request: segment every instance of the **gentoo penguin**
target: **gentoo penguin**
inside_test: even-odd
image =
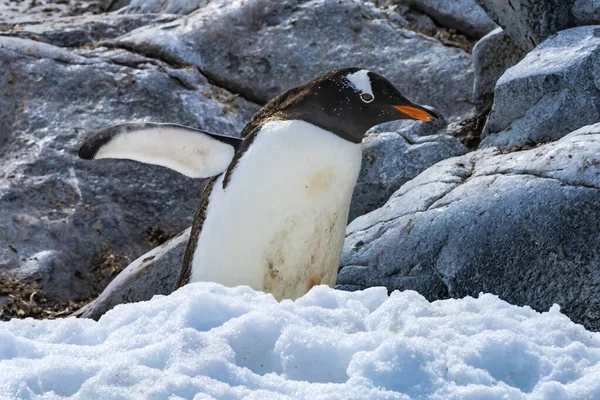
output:
[[[351,198],[361,165],[361,141],[367,130],[375,125],[398,119],[432,120],[438,118],[433,112],[408,100],[384,77],[364,69],[348,68],[332,71],[277,96],[255,114],[242,131],[239,138],[219,135],[175,124],[137,123],[114,126],[98,132],[87,139],[79,150],[79,156],[84,159],[123,158],[167,167],[193,178],[210,178],[201,196],[181,270],[174,289],[195,281],[212,281],[228,286],[247,285],[257,290],[271,293],[277,299],[296,299],[318,284],[334,285],[341,255]]]

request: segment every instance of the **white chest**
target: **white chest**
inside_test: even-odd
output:
[[[218,179],[211,194],[206,216],[193,259],[191,281],[213,281],[229,286],[244,285],[271,293],[278,299],[300,297],[316,284],[334,285],[346,228],[349,205],[361,164],[361,147],[305,122],[295,120],[271,122],[263,127],[248,150],[239,161],[227,187],[223,189],[223,175]]]

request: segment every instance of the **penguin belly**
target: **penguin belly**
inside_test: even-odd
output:
[[[344,239],[351,197],[361,166],[361,146],[343,139],[330,132],[300,120],[272,121],[264,125],[232,171],[227,186],[223,188],[224,174],[218,178],[210,195],[204,222],[193,257],[190,281],[212,281],[228,286],[247,285],[256,290],[272,293],[276,299],[295,299],[306,293],[315,285],[324,284],[334,287]]]

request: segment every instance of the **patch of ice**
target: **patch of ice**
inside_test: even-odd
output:
[[[527,307],[512,306],[492,295],[430,303],[415,292],[394,292],[388,297],[385,288],[373,288],[360,292],[344,292],[318,286],[296,301],[276,302],[272,296],[255,292],[247,287],[227,288],[212,283],[197,283],[186,286],[169,296],[157,296],[151,301],[119,306],[97,321],[72,319],[50,321],[16,320],[0,323],[0,398],[17,399],[193,399],[412,399],[589,399],[600,398],[600,335],[573,323],[555,306],[545,313],[539,313]]]

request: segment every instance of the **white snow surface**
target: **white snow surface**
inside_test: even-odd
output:
[[[343,292],[320,286],[294,302],[286,300],[279,303],[272,297],[245,287],[229,288],[209,283],[193,283],[168,296],[157,296],[150,301],[118,306],[97,321],[70,318],[61,320],[13,320],[0,324],[0,399],[261,399],[596,399],[600,398],[600,334],[590,332],[572,322],[554,305],[549,312],[539,313],[528,307],[513,306],[488,293],[475,298],[429,302],[413,291],[387,293],[384,288],[373,288],[358,292]]]

